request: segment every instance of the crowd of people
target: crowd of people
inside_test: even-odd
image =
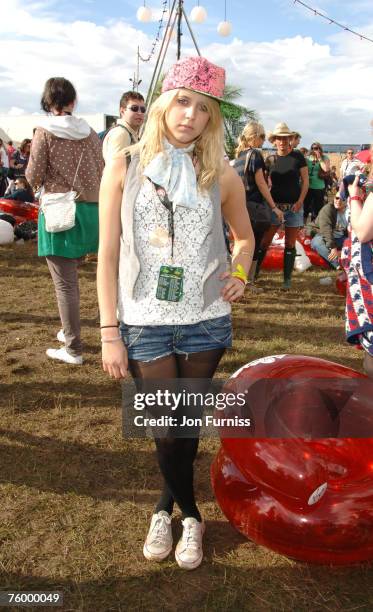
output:
[[[15,191],[17,187],[15,183],[18,178],[25,179],[25,173],[29,159],[31,144],[31,139],[25,138],[20,144],[18,148],[14,147],[13,141],[9,140],[6,144],[0,137],[0,197],[10,194]],[[26,184],[26,189],[30,192],[30,186]],[[33,201],[33,196],[29,193],[32,199],[26,201]]]
[[[349,150],[338,177],[320,143],[314,141],[309,152],[298,148],[301,135],[280,122],[267,136],[275,151],[264,157],[261,149],[267,135],[262,124],[250,121],[240,136],[232,165],[223,160],[224,136],[220,109],[225,81],[225,70],[202,57],[189,57],[172,65],[163,82],[162,93],[150,107],[143,134],[139,137],[147,109],[142,94],[127,91],[120,100],[120,120],[100,138],[86,122],[74,115],[78,95],[72,83],[62,77],[47,80],[40,103],[46,115],[39,120],[32,140],[10,154],[17,188],[27,189],[27,183],[20,182],[24,173],[30,186],[42,194],[38,226],[38,254],[45,257],[53,281],[62,326],[57,335],[61,347],[46,350],[49,358],[75,365],[83,364],[80,318],[78,268],[84,255],[98,252],[97,280],[103,368],[113,379],[120,379],[131,373],[139,390],[149,392],[159,380],[192,381],[203,392],[213,375],[226,349],[232,346],[231,304],[243,296],[248,282],[252,287],[278,227],[285,226],[284,289],[290,290],[296,250],[295,244],[300,228],[309,223],[314,229],[313,246],[335,268],[341,260],[348,274],[347,325],[348,341],[362,344],[366,371],[373,376],[373,311],[372,286],[373,194],[366,200],[358,178],[348,181],[349,173],[363,170]],[[158,462],[163,485],[142,550],[146,559],[160,561],[169,555],[173,546],[171,522],[175,502],[182,512],[183,534],[175,549],[175,559],[181,568],[194,569],[203,561],[202,540],[205,527],[195,499],[193,472],[199,439],[198,426],[189,436],[181,425],[187,407],[180,405],[174,414],[178,425],[162,437],[154,436]],[[231,250],[227,252],[222,217],[230,232]],[[328,186],[337,189],[332,202],[325,202]],[[69,218],[72,191],[75,202],[72,226]],[[58,198],[66,214],[62,215],[53,207]],[[194,416],[202,415],[203,405],[196,406]],[[49,230],[51,220],[57,229]]]

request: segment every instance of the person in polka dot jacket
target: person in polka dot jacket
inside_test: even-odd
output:
[[[44,193],[62,193],[73,189],[78,193],[74,228],[55,233],[46,231],[44,214],[40,211],[38,225],[38,254],[45,257],[54,283],[62,328],[57,335],[57,339],[64,345],[60,348],[50,348],[46,350],[47,357],[80,366],[83,362],[80,332],[80,312],[78,270],[78,265],[82,257],[89,253],[98,253],[98,196],[101,177],[104,165],[101,142],[96,133],[85,120],[76,117],[72,114],[77,102],[77,93],[71,82],[61,77],[53,77],[46,82],[41,100],[41,107],[48,115],[40,120],[33,138],[29,162],[26,173],[27,179],[34,189],[43,188]]]

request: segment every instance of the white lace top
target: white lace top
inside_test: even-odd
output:
[[[137,253],[141,267],[134,291],[133,299],[120,295],[119,313],[121,320],[130,325],[157,325],[192,324],[226,315],[231,312],[230,304],[219,298],[203,311],[202,282],[209,247],[210,233],[213,212],[209,194],[198,191],[198,209],[193,209],[177,206],[174,215],[174,265],[184,267],[184,294],[180,302],[169,302],[157,299],[156,294],[160,265],[171,264],[171,238],[166,246],[160,248],[151,245],[149,239],[151,232],[160,227],[168,230],[168,212],[159,199],[151,182],[147,180],[142,184],[134,206],[134,233]]]

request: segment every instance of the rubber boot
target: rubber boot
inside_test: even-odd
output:
[[[283,289],[291,289],[291,278],[294,266],[295,259],[296,255],[296,248],[289,248],[285,247],[284,252],[284,264],[283,268],[284,280]]]
[[[260,248],[258,252],[258,257],[256,262],[256,266],[254,276],[254,281],[256,281],[258,277],[261,265],[265,257],[267,252],[267,248]]]

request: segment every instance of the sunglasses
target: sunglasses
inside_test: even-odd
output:
[[[335,198],[334,199],[338,201],[341,199],[339,196],[335,196]]]
[[[352,155],[353,153],[353,151],[347,151],[348,156],[349,155]]]
[[[133,112],[138,113],[136,112],[140,112],[143,114],[147,113],[146,112],[146,107],[141,105],[132,105],[127,107],[129,109]]]
[[[320,147],[316,146],[314,146],[310,148],[312,149],[310,150],[320,150]]]

